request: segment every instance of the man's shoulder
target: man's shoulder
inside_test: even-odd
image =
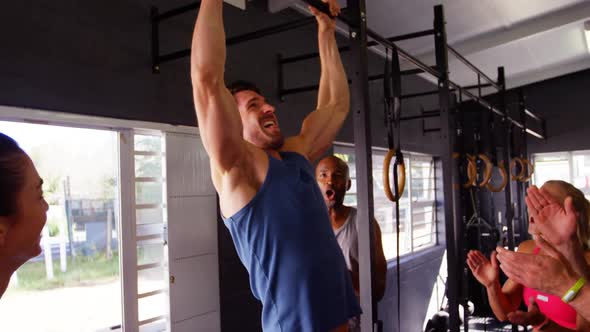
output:
[[[293,136],[286,138],[284,143],[280,150],[280,152],[294,153],[299,155],[306,159],[307,160],[309,160],[305,146],[302,139],[301,140],[301,136]]]
[[[350,206],[345,206],[350,209],[349,212],[349,218],[350,218],[355,221],[356,221],[358,214],[358,210],[356,207]],[[373,215],[373,218],[372,216],[371,221],[375,222],[376,220]]]

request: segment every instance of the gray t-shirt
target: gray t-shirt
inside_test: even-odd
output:
[[[352,265],[358,270],[358,260],[359,262],[358,246],[357,211],[355,207],[351,207],[349,214],[345,222],[339,228],[334,230],[335,236],[344,256],[347,268],[351,271],[353,270]]]

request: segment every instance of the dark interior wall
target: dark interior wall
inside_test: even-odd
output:
[[[586,70],[530,85],[524,87],[528,109],[540,115],[546,119],[548,140],[544,141],[533,139],[528,139],[528,149],[530,153],[581,150],[590,149],[590,133],[587,128],[590,121],[590,94],[588,93],[590,85],[590,70]]]
[[[5,0],[0,15],[0,44],[0,105],[4,105],[70,113],[194,126],[196,122],[193,107],[188,58],[161,65],[161,74],[153,74],[151,68],[150,5],[156,5],[161,12],[189,3],[181,0],[156,0],[149,2],[137,0],[75,2],[63,0]],[[297,134],[305,114],[314,109],[316,92],[285,96],[285,102],[279,102],[276,96],[277,82],[276,53],[291,56],[317,50],[316,30],[314,25],[301,29],[230,47],[227,54],[226,81],[245,79],[255,81],[278,110],[278,117],[285,135]],[[247,275],[235,253],[232,240],[221,222],[219,230],[222,327],[224,331],[255,331],[260,329],[260,308],[250,291]],[[228,37],[299,18],[300,14],[290,10],[271,15],[265,12],[264,1],[253,1],[246,12],[227,6],[224,13]],[[423,289],[425,294],[404,298],[405,308],[422,308],[431,284],[415,277],[433,278],[431,268],[439,263],[442,253],[436,253],[417,263],[408,258],[402,262],[402,286],[406,289]],[[161,54],[189,47],[196,12],[190,12],[162,24],[160,34]],[[434,154],[438,152],[438,133],[423,134],[420,120],[403,123],[401,145],[404,150]],[[382,81],[370,82],[372,141],[374,146],[386,147],[386,132],[384,124]],[[318,59],[285,66],[285,88],[314,84],[319,81],[319,63]],[[393,330],[395,291],[393,279],[395,266],[390,264],[388,292],[380,307],[381,318],[389,323],[387,331]],[[403,115],[417,115],[421,109],[430,110],[436,108],[437,97],[403,101]],[[403,91],[407,93],[431,90],[433,86],[421,77],[403,77]],[[336,140],[353,143],[353,122],[350,116]],[[383,70],[383,59],[371,54],[369,74],[380,74]],[[413,331],[421,329],[423,317],[411,316],[404,325]],[[345,68],[350,72],[354,67],[343,53]],[[438,127],[437,120],[427,120],[426,128]],[[340,45],[347,41],[339,36]]]

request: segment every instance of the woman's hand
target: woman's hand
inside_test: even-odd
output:
[[[496,258],[496,251],[492,252],[491,257],[491,261],[486,258],[480,251],[474,250],[470,250],[467,256],[467,263],[471,271],[476,279],[483,285],[487,288],[491,287],[495,283],[499,280],[499,273],[498,262]]]
[[[572,197],[567,197],[564,202],[563,206],[552,197],[549,193],[532,185],[527,191],[526,202],[530,215],[531,221],[542,235],[544,239],[558,248],[576,238],[577,234],[577,222],[578,214],[573,205]]]
[[[526,326],[530,325],[535,326],[541,324],[545,321],[545,315],[541,313],[533,297],[529,299],[528,311],[524,312],[519,310],[512,312],[508,314],[508,320],[514,324]]]

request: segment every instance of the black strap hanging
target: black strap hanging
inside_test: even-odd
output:
[[[400,179],[398,177],[398,169],[403,172],[403,181],[405,184],[405,171],[404,158],[400,146],[401,93],[401,73],[398,54],[396,50],[392,50],[391,64],[389,58],[389,49],[386,50],[384,81],[384,100],[389,150],[384,163],[384,176],[387,172],[386,179],[388,179],[389,167],[389,161],[395,152],[395,160],[393,168],[394,181],[393,188],[394,188],[396,223],[396,265],[397,301],[397,316],[398,331],[401,331],[401,289],[400,256],[400,221],[399,202],[403,189],[399,188]],[[386,192],[389,190],[389,183],[385,180]],[[397,140],[393,139],[396,134]]]

